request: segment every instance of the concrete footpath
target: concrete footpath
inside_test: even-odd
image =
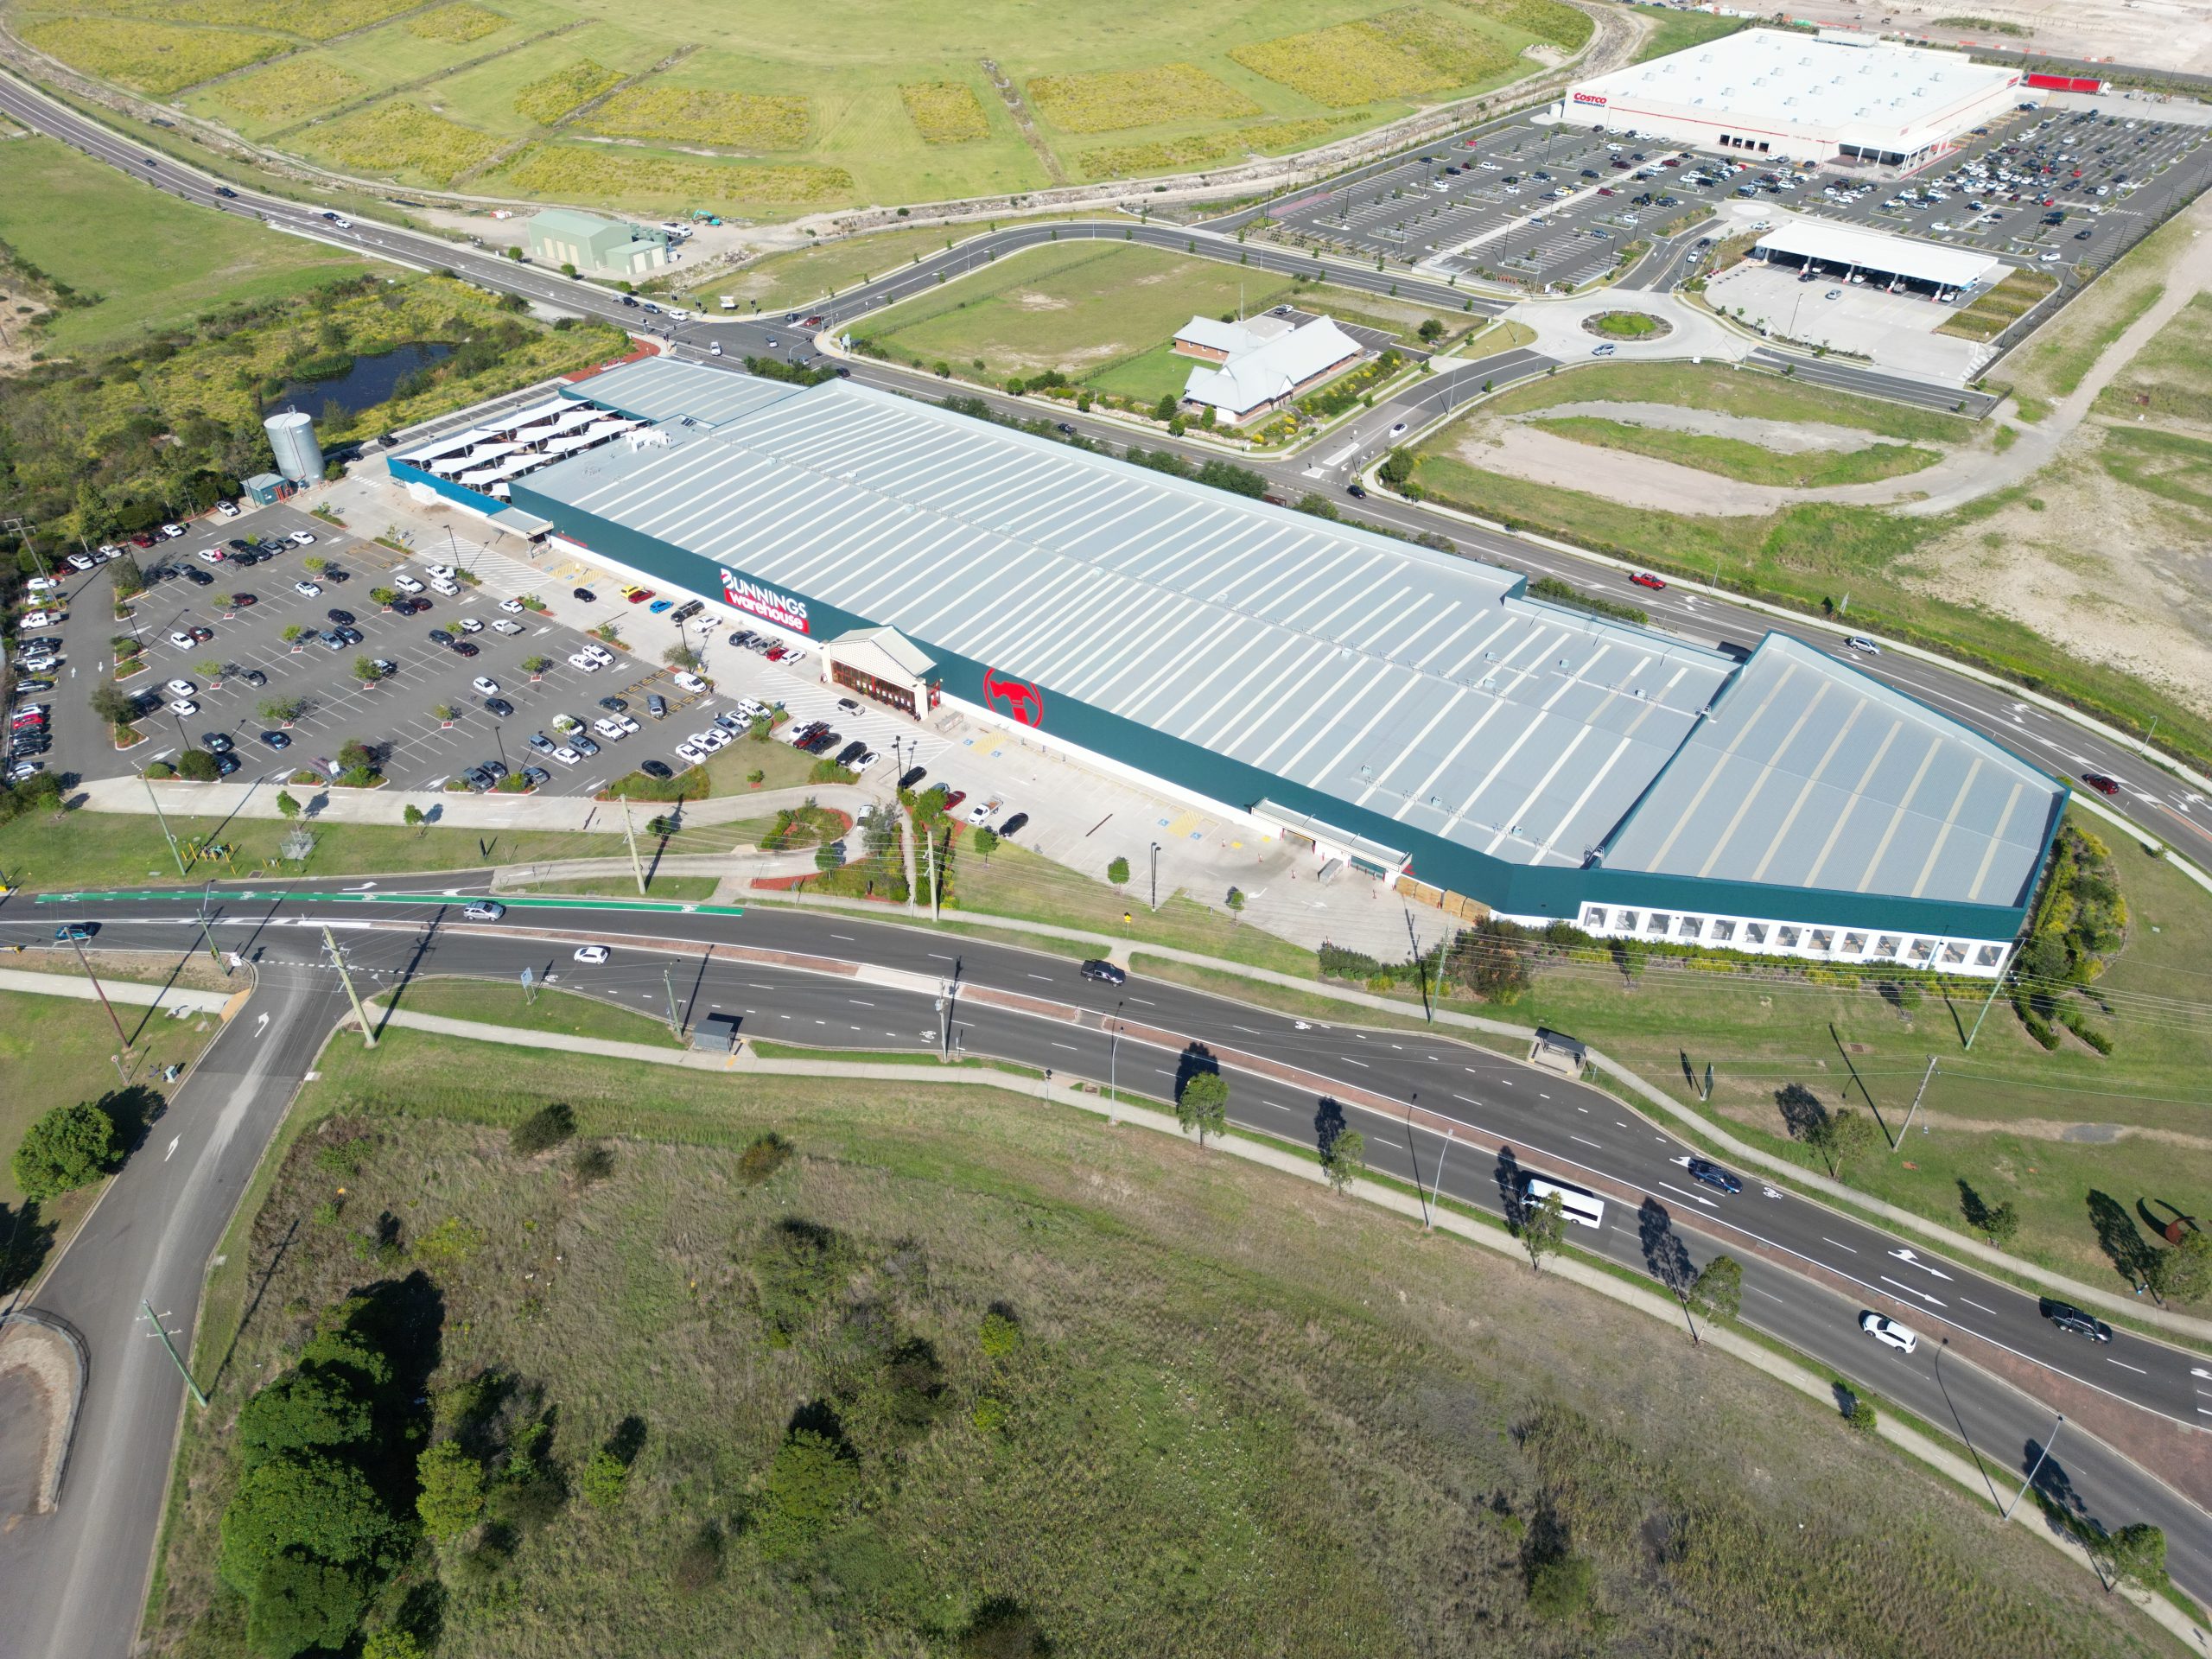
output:
[[[0,989],[93,1001],[103,990],[111,1002],[137,1007],[160,1007],[177,1011],[216,1014],[227,1020],[251,989],[249,985],[233,994],[102,978],[98,991],[86,978],[14,969],[0,969]]]
[[[1106,1097],[1096,1086],[1028,1078],[985,1067],[760,1058],[747,1044],[730,1054],[510,1029],[469,1020],[384,1009],[372,1001],[369,1014],[386,1026],[521,1047],[590,1054],[675,1067],[760,1076],[829,1077],[982,1088],[1035,1096],[1042,1103],[1072,1107],[1108,1121],[1186,1141],[1192,1139],[1170,1114]],[[1521,1245],[1498,1224],[1434,1205],[1425,1211],[1418,1197],[1391,1185],[1360,1179],[1348,1185],[1348,1195],[1412,1220],[1431,1219],[1435,1229],[1516,1262],[1525,1259]],[[1836,1386],[1829,1378],[1735,1331],[1709,1322],[1702,1331],[1703,1346],[1729,1355],[1824,1406],[1836,1406]],[[1675,1302],[1592,1264],[1556,1256],[1544,1272],[1675,1328],[1682,1314]],[[1980,1466],[1910,1426],[1882,1416],[1875,1432],[1889,1445],[1980,1499],[1988,1497],[1987,1477]],[[1317,1185],[1327,1179],[1315,1158],[1241,1135],[1212,1141],[1210,1150]],[[2212,1632],[2201,1628],[2165,1599],[2122,1585],[2117,1590],[2185,1645],[2201,1653],[2212,1646]],[[2039,1526],[2025,1529],[2093,1573],[2098,1569],[2081,1546]]]

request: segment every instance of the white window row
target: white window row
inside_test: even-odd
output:
[[[1802,959],[1878,964],[1994,977],[2005,961],[2008,942],[1751,918],[1670,910],[1592,904],[1583,906],[1577,925],[1583,931],[1597,936],[1698,945]],[[1543,925],[1541,918],[1529,918],[1535,925]]]

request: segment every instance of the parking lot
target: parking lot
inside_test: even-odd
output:
[[[570,661],[591,642],[581,628],[500,604],[516,597],[457,581],[450,595],[432,588],[431,556],[412,559],[283,505],[229,519],[195,520],[186,537],[133,551],[145,571],[175,570],[150,585],[127,625],[110,622],[111,571],[103,564],[66,579],[70,613],[58,629],[61,659],[50,673],[56,721],[48,769],[88,778],[119,775],[195,748],[229,751],[226,776],[279,783],[303,766],[331,772],[342,746],[355,740],[371,748],[389,785],[425,791],[488,760],[515,772],[539,764],[549,793],[591,793],[652,754],[669,761],[697,698],[658,664],[613,650],[607,666],[589,671]],[[154,706],[138,727],[149,741],[118,753],[87,705],[90,693],[108,671],[110,635],[124,630],[143,640],[147,668],[119,683]],[[292,546],[248,568],[203,556],[234,538],[266,541],[304,531],[317,538],[311,546]],[[589,736],[572,765],[541,759],[528,741],[566,715]],[[589,730],[609,696],[632,703],[640,731],[618,738]],[[385,609],[371,591],[420,582],[415,614]],[[601,620],[626,625],[623,599],[609,590],[591,608]],[[645,702],[658,695],[668,707],[664,721],[645,718]],[[551,660],[536,678],[522,664],[538,656]],[[356,671],[362,664],[385,664],[371,682]],[[288,721],[277,704],[297,705]]]

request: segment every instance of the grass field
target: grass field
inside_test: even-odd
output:
[[[28,1208],[9,1165],[29,1126],[53,1106],[101,1098],[125,1088],[152,1090],[167,1065],[188,1064],[211,1039],[219,1024],[213,1016],[148,1018],[145,1010],[118,1003],[116,1010],[134,1045],[128,1084],[111,1062],[120,1047],[109,1019],[96,1001],[0,992],[0,1293],[13,1289],[73,1233],[101,1191],[96,1185]],[[79,976],[73,959],[65,969],[71,978]],[[157,1093],[147,1110],[159,1111]]]
[[[1148,247],[1086,240],[1026,251],[867,320],[857,331],[897,357],[925,364],[946,360],[965,376],[998,380],[1053,367],[1085,381],[1157,352],[1194,315],[1217,315],[1236,310],[1240,294],[1248,314],[1261,311],[1293,290],[1289,278]]]
[[[684,1043],[671,1037],[664,1020],[580,995],[542,988],[527,995],[518,984],[455,978],[429,978],[413,981],[397,995],[380,994],[383,1005],[411,1013],[471,1020],[512,1030],[551,1033],[670,1048],[682,1048]]]
[[[49,138],[30,137],[10,143],[0,174],[0,236],[19,254],[95,302],[57,313],[43,331],[50,351],[68,354],[117,345],[142,331],[185,323],[219,302],[261,300],[301,292],[366,269],[362,261],[330,248],[189,205],[124,176]],[[87,219],[130,227],[129,235],[87,237],[81,229]]]
[[[1978,340],[1993,340],[2056,288],[2056,278],[2044,271],[2018,268],[1938,327],[1936,333]]]
[[[1800,384],[1782,377],[1727,368],[1663,363],[1632,363],[1587,366],[1516,387],[1483,405],[1496,415],[1522,414],[1567,403],[1604,401],[1655,403],[1764,419],[1848,426],[1903,442],[1970,442],[1977,429],[1974,423],[1952,414],[1915,408]]]
[[[375,1052],[334,1047],[295,1110],[282,1177],[257,1184],[211,1283],[196,1355],[217,1408],[187,1422],[149,1643],[156,1654],[206,1656],[239,1651],[238,1604],[212,1587],[215,1519],[236,1476],[228,1427],[244,1395],[281,1367],[314,1313],[373,1278],[414,1271],[437,1313],[432,1399],[487,1370],[514,1379],[517,1424],[551,1410],[554,1464],[575,1471],[623,1425],[630,1471],[619,1506],[555,1501],[503,1535],[473,1534],[416,1558],[383,1605],[435,1605],[444,1658],[584,1649],[607,1658],[718,1649],[736,1629],[760,1652],[1020,1653],[968,1639],[995,1599],[1064,1654],[1401,1656],[1487,1652],[1761,1651],[1783,1625],[1809,1650],[2046,1656],[2152,1653],[2148,1627],[2031,1539],[1978,1522],[1970,1504],[1842,1428],[1833,1413],[1662,1336],[1638,1315],[1285,1179],[1000,1092],[705,1076],[504,1050],[491,1076],[471,1046],[394,1032]],[[611,1169],[588,1183],[558,1154],[518,1160],[503,1128],[550,1100],[569,1103],[585,1137],[610,1137]],[[825,1435],[842,1471],[818,1524],[789,1524],[793,1426]],[[1528,1591],[1534,1564],[1566,1554],[1586,1563],[1589,1583],[1540,1613]],[[385,1213],[395,1224],[397,1262],[365,1264],[349,1238]],[[782,1167],[743,1150],[771,1130],[790,1145]],[[342,1178],[315,1157],[346,1143]]]
[[[1042,15],[1024,0],[955,0],[887,16],[867,0],[737,14],[709,0],[683,0],[615,14],[585,0],[453,0],[409,16],[399,0],[311,9],[298,0],[127,0],[128,16],[99,0],[23,0],[19,26],[66,62],[161,95],[181,94],[194,111],[321,162],[372,168],[419,186],[462,178],[477,139],[517,137],[517,92],[580,57],[645,74],[582,121],[592,131],[645,146],[621,168],[591,170],[565,149],[538,153],[501,178],[503,190],[649,212],[694,206],[760,218],[861,203],[904,203],[1032,190],[1065,177],[1142,175],[1314,146],[1436,101],[1495,88],[1539,69],[1522,52],[1538,41],[1580,45],[1588,22],[1558,0],[1444,0],[1389,10],[1340,0],[1238,0],[1194,33],[1187,10],[1163,0]],[[226,73],[321,41],[316,73],[236,96]],[[341,132],[342,156],[319,121],[359,99],[343,74],[402,100],[369,111],[393,130]],[[686,174],[682,146],[769,156],[798,173]],[[1032,150],[982,67],[988,58],[1015,88],[1055,166]],[[518,80],[501,67],[509,55],[561,56]],[[642,44],[639,53],[608,55],[599,41],[612,33]]]
[[[2099,411],[2131,421],[2142,415],[2212,428],[2212,295],[2199,294],[2155,335],[2099,397]]]
[[[2195,257],[2194,228],[2183,214],[2155,232],[2039,329],[2005,361],[2005,369],[2019,399],[2023,419],[2039,419],[2045,405],[2072,392],[2100,356],[2162,297],[2167,270],[2183,258]]]
[[[1853,450],[1785,453],[1741,439],[1683,432],[1587,416],[1573,416],[1532,422],[1544,430],[1586,444],[1649,456],[1742,481],[1764,485],[1805,488],[1872,481],[1907,474],[1933,465],[1943,458],[1938,451],[1893,443],[1878,443]]]
[[[569,893],[627,899],[638,897],[635,881],[627,875],[620,874],[535,883],[515,891],[550,894]],[[653,875],[649,864],[647,896],[661,899],[696,902],[711,899],[720,882],[712,876]]]
[[[1747,19],[1695,12],[1642,9],[1637,15],[1651,19],[1654,28],[1633,61],[1644,62],[1733,34],[1746,25]]]
[[[0,827],[0,866],[13,883],[48,891],[117,886],[168,885],[181,880],[156,819],[151,815],[81,812],[26,815]],[[454,829],[317,823],[317,846],[303,865],[283,864],[283,874],[315,875],[474,868],[493,863],[626,855],[622,836],[543,831],[475,831]],[[240,875],[263,873],[276,860],[289,826],[280,820],[172,817],[168,824],[181,842],[217,842],[234,849],[231,864]],[[217,861],[192,864],[193,882],[228,873]]]

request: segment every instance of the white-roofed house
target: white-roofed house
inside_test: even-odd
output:
[[[1212,408],[1218,418],[1235,425],[1280,408],[1359,361],[1367,349],[1329,318],[1319,316],[1273,338],[1230,352],[1216,367],[1194,369],[1186,384],[1184,402]],[[1239,326],[1211,324],[1215,339]],[[1178,334],[1177,350],[1185,350],[1183,334]]]
[[[1294,325],[1286,319],[1270,315],[1236,321],[1195,316],[1174,336],[1173,349],[1177,353],[1218,363],[1237,354],[1255,349],[1292,331]]]

